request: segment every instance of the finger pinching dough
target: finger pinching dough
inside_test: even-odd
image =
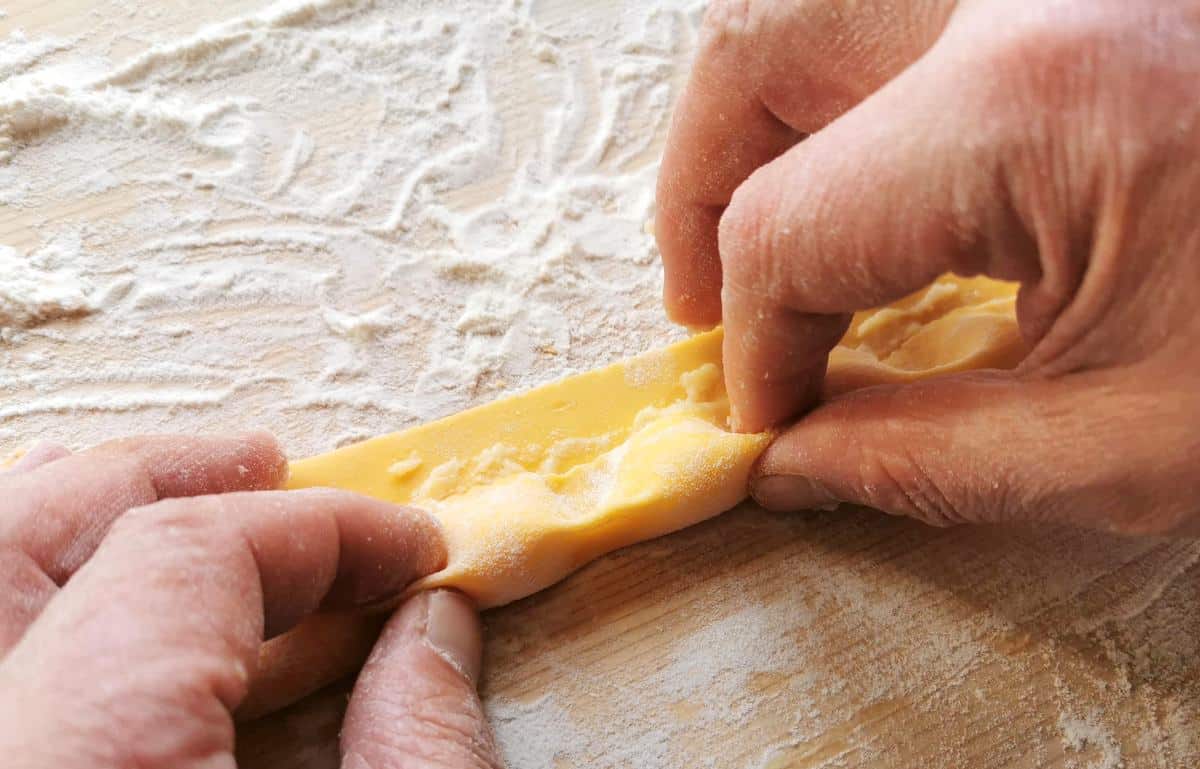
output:
[[[449,553],[448,565],[413,588],[451,586],[468,593],[484,608],[504,604],[541,590],[605,552],[683,528],[727,510],[745,497],[750,469],[769,441],[770,434],[736,434],[728,429],[729,407],[721,372],[721,331],[717,329],[670,346],[405,431],[375,438],[292,464],[289,487],[333,486],[429,510],[443,526]],[[977,368],[1009,368],[1025,354],[1014,312],[1016,286],[986,279],[945,276],[925,289],[890,306],[857,314],[841,344],[831,354],[825,391],[834,394],[873,384],[904,381]]]

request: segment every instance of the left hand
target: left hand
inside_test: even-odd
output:
[[[281,713],[236,729],[233,715],[256,677],[261,643],[315,612],[367,606],[400,594],[411,581],[439,569],[447,557],[439,528],[425,513],[334,490],[274,491],[286,478],[286,460],[270,435],[255,434],[229,439],[150,437],[111,442],[77,455],[56,446],[36,449],[0,477],[0,750],[8,767],[146,767],[321,766],[492,767],[500,765],[475,689],[481,657],[480,621],[467,599],[448,590],[421,594],[408,601],[387,623],[346,704],[346,687],[329,689]]]

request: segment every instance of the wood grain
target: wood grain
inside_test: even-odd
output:
[[[602,558],[550,590],[485,615],[488,641],[483,693],[514,769],[612,767],[1090,767],[1178,769],[1200,765],[1200,570],[1196,544],[1118,540],[1066,530],[934,529],[858,509],[784,516],[746,505],[706,524]],[[262,4],[245,0],[208,3],[161,2],[152,13],[133,14],[118,0],[7,0],[0,36],[22,27],[27,34],[86,35],[80,45],[122,56]],[[118,219],[140,203],[119,189],[67,203],[50,199],[30,208],[0,208],[0,243],[26,249],[37,241],[36,230],[61,218]],[[237,429],[254,406],[249,396],[228,403],[208,424],[209,429]],[[609,13],[603,4],[558,1],[539,5],[546,17]],[[61,350],[70,364],[83,368],[107,354],[103,349]],[[508,130],[537,131],[533,108],[505,118]],[[499,175],[456,194],[485,197],[506,184]],[[529,86],[514,78],[495,87],[514,94]],[[341,130],[333,123],[321,141],[336,146]],[[120,428],[120,414],[103,428]]]
[[[760,766],[1179,767],[1195,765],[1198,749],[1194,703],[1200,693],[1199,573],[1193,544],[1125,541],[1067,530],[933,529],[856,508],[817,514],[775,515],[748,504],[709,523],[605,558],[552,589],[488,615],[486,697],[534,703],[548,693],[569,706],[574,723],[621,723],[635,742],[649,739],[616,710],[631,698],[670,695],[658,674],[665,665],[712,651],[744,674],[745,686],[738,702],[710,701],[706,690],[671,703],[680,726],[665,734],[672,765]],[[745,653],[688,648],[714,624],[746,612],[746,607],[762,607],[768,618],[761,628],[746,627]],[[1173,564],[1182,571],[1145,610],[1123,620],[1115,607],[1141,608],[1139,591],[1158,590]],[[568,747],[559,766],[611,765],[603,758]],[[764,628],[784,639],[767,660],[754,655]],[[1077,720],[1098,742],[1071,747],[1070,733]],[[722,709],[741,712],[736,718],[710,717]]]

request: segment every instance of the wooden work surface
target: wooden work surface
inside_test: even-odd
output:
[[[860,509],[780,516],[746,505],[706,524],[605,557],[544,593],[487,613],[486,671],[482,691],[512,769],[608,767],[1149,767],[1176,769],[1200,765],[1200,546],[1194,543],[1127,541],[1062,530],[976,528],[934,529]],[[123,2],[0,0],[0,37],[20,27],[28,35],[87,36],[84,43],[118,59],[263,4],[246,0],[213,3],[158,2],[152,14],[135,13]],[[42,434],[80,444],[102,435],[147,430],[235,429],[262,412],[252,389],[192,410],[17,415],[8,420],[0,451]],[[117,188],[81,199],[41,200],[33,208],[0,207],[0,244],[31,250],[58,219],[116,220],[138,207],[139,200]],[[10,351],[44,350],[67,366],[86,367],[124,353],[122,345],[60,348],[54,339],[35,336],[7,344]],[[603,19],[617,4],[560,2],[536,5],[533,14]],[[285,444],[326,449],[294,420],[275,425]],[[541,125],[519,109],[508,115],[508,141]],[[460,195],[484,199],[497,187],[484,180]],[[10,380],[0,397],[9,402],[29,395]],[[523,83],[515,77],[497,87],[520,95]],[[332,128],[322,140],[335,145],[343,134]]]

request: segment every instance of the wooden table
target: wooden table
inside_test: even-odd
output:
[[[1122,540],[1063,530],[972,528],[938,530],[860,509],[780,516],[746,505],[706,524],[605,557],[548,591],[486,614],[488,644],[483,694],[513,769],[608,767],[1152,767],[1178,769],[1200,763],[1200,544]],[[248,0],[209,3],[162,2],[153,14],[114,15],[124,4],[84,0],[1,0],[0,36],[19,26],[30,36],[88,34],[85,43],[118,58],[260,5]],[[218,408],[173,414],[135,411],[68,426],[55,414],[10,419],[0,450],[17,447],[22,436],[46,434],[85,442],[107,434],[148,429],[233,429],[243,422],[237,394]],[[32,249],[57,220],[102,220],[127,214],[138,201],[116,191],[27,210],[0,208],[0,244]],[[614,4],[557,1],[535,6],[534,16],[606,15]],[[287,422],[277,426],[285,442],[320,449],[319,441]],[[83,365],[123,348],[74,352],[63,364]],[[57,351],[54,343],[34,338],[9,349]],[[5,400],[24,397],[12,383],[0,395]],[[515,121],[536,132],[538,122],[526,116]],[[486,182],[468,194],[489,195]]]

